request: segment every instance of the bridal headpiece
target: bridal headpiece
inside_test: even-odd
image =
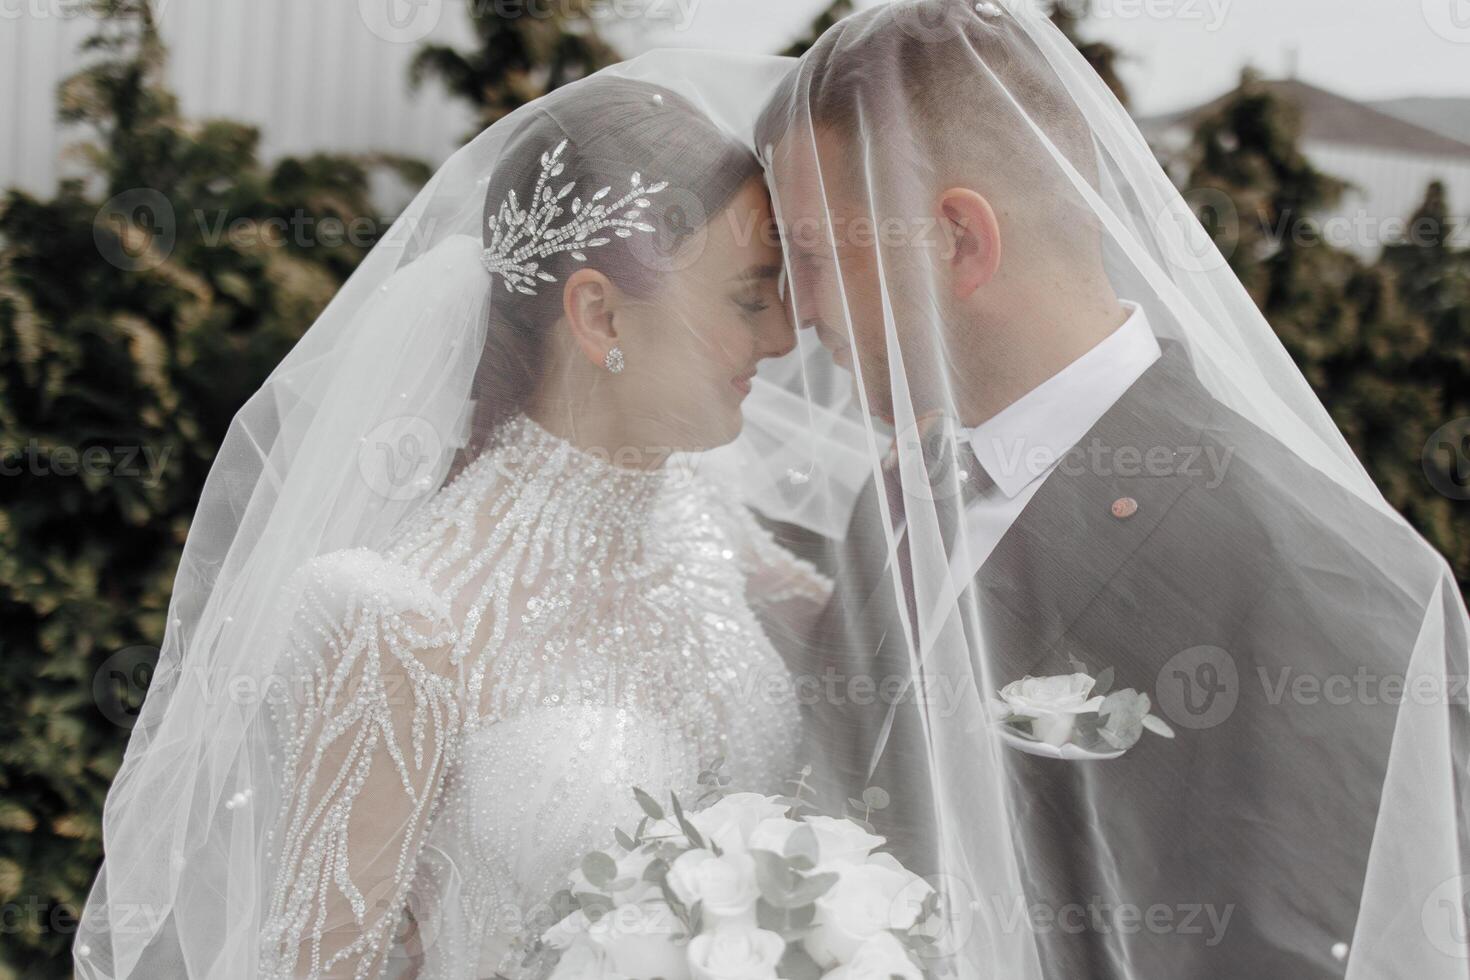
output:
[[[629,190],[618,199],[606,203],[612,188],[606,185],[586,199],[574,196],[570,205],[571,219],[556,224],[568,210],[562,203],[574,189],[577,181],[569,181],[556,190],[550,183],[566,169],[561,157],[569,141],[563,139],[555,148],[540,155],[540,174],[527,207],[522,206],[514,190],[509,191],[494,217],[488,223],[489,243],[482,253],[482,261],[488,272],[501,275],[507,290],[535,296],[539,282],[555,282],[557,277],[541,269],[541,260],[565,252],[578,262],[586,261],[585,251],[611,242],[600,233],[608,231],[620,238],[629,238],[635,231],[652,233],[656,228],[642,219],[643,210],[651,205],[649,197],[667,188],[666,180],[644,186],[640,172],[631,173]]]

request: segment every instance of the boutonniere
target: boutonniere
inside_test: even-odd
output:
[[[1027,753],[1067,759],[1116,759],[1138,742],[1145,730],[1169,739],[1175,737],[1171,726],[1150,711],[1152,702],[1147,694],[1128,688],[1110,691],[1114,672],[1111,666],[1093,678],[1080,663],[1073,661],[1076,671],[1066,675],[1027,676],[1006,685],[998,694],[1001,737],[1014,747]]]

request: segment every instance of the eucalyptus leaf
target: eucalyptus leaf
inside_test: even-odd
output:
[[[758,887],[762,898],[777,908],[785,908],[790,906],[788,897],[797,884],[797,876],[785,858],[773,852],[761,849],[754,849],[749,852],[755,861]]]
[[[643,810],[652,820],[659,821],[664,819],[664,812],[656,800],[642,789],[635,787],[633,790],[635,797]]]
[[[678,800],[677,795],[671,792],[670,796],[673,810],[678,824],[693,846],[697,848],[705,848],[706,844],[702,836],[694,826],[687,818],[683,809]],[[717,846],[714,850],[719,853]]]
[[[819,843],[815,830],[808,824],[804,823],[793,831],[787,840],[784,849],[784,856],[793,861],[800,859],[808,860],[813,866],[818,861],[820,853]]]
[[[664,880],[670,867],[669,862],[660,857],[652,860],[645,866],[642,877],[645,882],[655,883]]]
[[[581,871],[590,883],[599,887],[605,887],[616,877],[617,869],[616,862],[606,853],[599,851],[593,851],[584,856],[581,862]]]

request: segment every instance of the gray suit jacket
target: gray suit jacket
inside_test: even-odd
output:
[[[1079,445],[1103,447],[1106,465],[1055,470],[1002,539],[975,579],[987,658],[999,683],[1031,675],[1070,673],[1073,658],[1155,698],[1155,712],[1174,718],[1175,739],[1148,734],[1119,760],[1062,762],[1006,750],[1011,807],[1026,894],[1047,978],[1310,978],[1342,975],[1331,947],[1351,939],[1396,712],[1394,704],[1359,697],[1344,704],[1292,694],[1296,678],[1402,674],[1440,568],[1411,532],[1363,504],[1205,392],[1179,345],[1164,341],[1164,353]],[[908,662],[874,486],[859,499],[845,541],[830,544],[837,589],[808,643],[812,670],[907,676]],[[929,800],[929,758],[917,707],[901,702],[872,782],[890,791],[894,802],[873,820],[914,870],[933,870],[937,829]],[[837,796],[860,794],[888,705],[819,702],[811,707],[812,755],[838,776]],[[1179,452],[1167,476],[1110,465],[1155,447]],[[1132,517],[1115,518],[1110,506],[1126,496],[1138,502]]]

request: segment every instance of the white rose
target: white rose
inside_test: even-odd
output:
[[[783,855],[792,834],[804,826],[803,822],[780,816],[766,819],[760,822],[750,834],[747,843],[749,850],[764,850]]]
[[[618,906],[608,911],[589,926],[587,936],[604,955],[608,966],[618,974],[633,977],[661,977],[665,980],[689,980],[683,925],[664,901],[649,901],[635,905]]]
[[[694,813],[687,814],[687,818],[708,842],[712,841],[723,851],[743,851],[747,849],[750,835],[763,820],[784,815],[788,807],[768,797],[749,792],[726,795],[705,809]]]
[[[755,862],[752,856],[745,851],[729,852],[716,856],[712,851],[700,849],[685,852],[672,863],[666,879],[671,889],[686,906],[691,907],[697,902],[702,902],[703,913],[715,926],[732,925],[753,928],[756,923],[756,905],[759,893]]]
[[[819,848],[818,870],[834,870],[838,865],[860,864],[865,862],[872,851],[886,841],[883,837],[871,834],[852,820],[827,816],[809,816],[804,819],[816,834]]]
[[[906,930],[916,923],[927,883],[902,867],[891,855],[879,854],[865,864],[838,867],[838,881],[815,901],[816,911],[813,927],[804,940],[807,952],[826,970],[838,963],[849,962],[860,946],[875,935],[888,930]]]
[[[851,960],[824,974],[821,980],[923,980],[923,973],[908,955],[901,941],[890,932],[881,932],[871,937],[858,947]]]
[[[723,928],[697,936],[690,942],[688,952],[689,964],[694,980],[776,980],[778,965],[785,951],[785,942],[779,934],[763,929],[746,930]]]
[[[1083,672],[1074,674],[1036,677],[1028,676],[1006,685],[1000,692],[1000,697],[1014,715],[1032,719],[1033,734],[1042,741],[1055,746],[1066,743],[1073,729],[1077,715],[1097,710],[1104,700],[1101,696],[1089,698],[1096,680]]]

